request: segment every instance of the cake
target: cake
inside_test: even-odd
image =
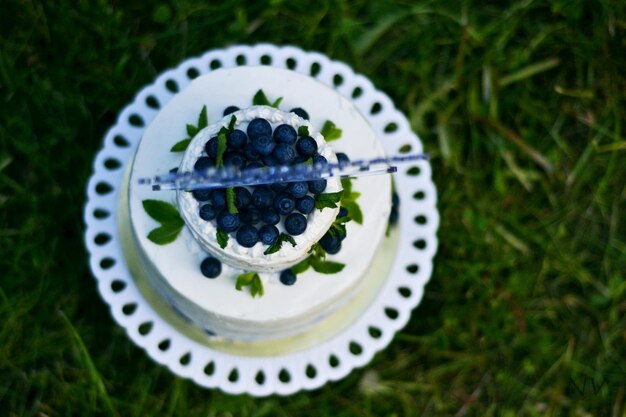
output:
[[[351,159],[365,159],[384,156],[384,151],[371,127],[355,107],[337,92],[311,78],[291,71],[267,67],[240,67],[216,70],[196,79],[163,106],[145,131],[126,176],[126,188],[122,194],[120,227],[129,237],[125,255],[131,270],[146,277],[152,287],[173,309],[211,337],[239,341],[275,340],[300,334],[334,315],[362,292],[371,274],[372,261],[381,247],[392,211],[392,182],[389,176],[376,176],[348,181],[330,177],[322,188],[306,182],[305,188],[290,183],[222,190],[155,190],[140,183],[139,179],[176,172],[188,172],[225,164],[243,169],[284,163],[276,159],[286,158],[290,164]],[[272,135],[272,150],[256,160],[247,153],[246,145],[265,152],[267,125]],[[277,130],[290,131],[288,140],[275,135]],[[232,139],[231,143],[216,153],[216,144]],[[277,145],[283,143],[287,157],[274,151]],[[280,211],[278,221],[269,219],[271,210]]]

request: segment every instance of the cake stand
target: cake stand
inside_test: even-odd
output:
[[[288,395],[304,389],[315,389],[332,380],[343,378],[355,368],[366,365],[376,352],[386,347],[395,333],[406,324],[412,311],[420,302],[424,288],[432,273],[432,261],[437,249],[436,231],[440,220],[436,205],[436,189],[432,181],[430,164],[424,160],[400,169],[394,178],[401,203],[396,250],[388,276],[379,293],[358,318],[346,324],[340,332],[300,350],[253,355],[221,350],[188,335],[149,302],[130,273],[124,259],[118,226],[118,204],[125,171],[146,128],[162,106],[194,78],[219,68],[266,65],[287,69],[313,77],[350,99],[371,125],[389,154],[423,151],[421,141],[411,130],[406,117],[397,110],[388,96],[377,90],[367,78],[354,72],[350,67],[316,52],[306,52],[295,47],[260,44],[253,46],[237,46],[210,51],[199,57],[186,60],[176,68],[163,73],[151,85],[144,87],[120,114],[115,125],[105,134],[103,147],[95,157],[93,174],[88,183],[84,219],[86,224],[85,239],[90,256],[90,265],[101,295],[110,308],[114,319],[125,328],[130,338],[157,362],[166,366],[175,374],[208,388],[218,388],[228,393],[264,396],[273,394]]]

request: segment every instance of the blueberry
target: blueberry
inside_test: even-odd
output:
[[[236,234],[236,239],[239,244],[244,247],[249,248],[254,246],[259,240],[259,235],[257,230],[253,225],[245,225],[241,226],[238,230]]]
[[[392,207],[389,217],[388,222],[392,225],[398,224],[397,223],[399,219],[399,211],[397,207]]]
[[[250,170],[254,169],[263,168],[265,165],[260,162],[256,161],[255,162],[251,162],[246,165],[244,169],[245,170]]]
[[[235,195],[235,204],[236,208],[240,209],[245,208],[250,205],[251,201],[251,194],[246,188],[242,187],[235,187],[234,191]]]
[[[291,113],[294,113],[300,117],[306,120],[309,120],[309,116],[307,112],[303,109],[298,107],[290,110]]]
[[[313,163],[314,165],[318,165],[321,167],[325,167],[328,163],[327,158],[318,153],[317,152],[314,156],[313,154]]]
[[[291,164],[294,165],[302,164],[303,163],[309,159],[309,157],[298,155],[297,157],[292,160]]]
[[[195,162],[194,166],[194,170],[197,171],[201,171],[199,172],[205,171],[213,166],[214,166],[213,161],[208,157],[201,157]]]
[[[290,213],[286,218],[284,224],[286,230],[290,235],[295,236],[302,234],[306,229],[307,225],[307,221],[306,217],[301,214],[297,213]]]
[[[248,207],[247,209],[240,211],[239,215],[242,223],[255,225],[254,224],[258,223],[261,217],[261,212],[258,210],[252,207]]]
[[[175,167],[169,170],[170,175],[171,174],[176,174],[178,171],[178,167]]]
[[[296,199],[304,197],[307,193],[308,191],[308,187],[306,182],[293,182],[288,185],[288,190],[293,196]]]
[[[236,129],[227,134],[227,144],[230,148],[239,149],[244,149],[247,143],[247,136],[242,130]]]
[[[249,143],[245,146],[244,153],[244,154],[248,161],[252,162],[253,161],[257,161],[259,160],[261,156],[257,150],[256,150],[252,144],[253,143]]]
[[[274,166],[279,165],[278,161],[270,154],[271,155],[265,155],[261,157],[262,162],[267,166]]]
[[[291,126],[286,124],[281,124],[275,128],[273,133],[273,137],[278,143],[282,143],[292,145],[296,142],[297,137],[297,133],[295,129]]]
[[[304,214],[308,214],[312,212],[314,210],[315,206],[315,199],[310,196],[305,196],[295,201],[297,210]]]
[[[348,210],[344,207],[340,207],[340,209],[338,213],[337,218],[340,218],[344,217],[348,215]]]
[[[232,232],[238,229],[240,225],[240,219],[238,214],[231,214],[226,210],[222,210],[217,216],[217,224],[220,229],[225,232],[228,233]]]
[[[263,156],[271,154],[274,149],[276,144],[270,135],[262,135],[252,139],[252,143],[255,149],[259,154]]]
[[[285,192],[282,192],[276,196],[273,203],[274,207],[278,213],[282,215],[286,215],[290,213],[294,210],[295,206],[295,201],[293,197]]]
[[[279,183],[272,183],[270,186],[270,187],[273,191],[278,192],[286,190],[289,184],[290,183],[277,182]]]
[[[231,106],[226,107],[223,112],[223,116],[226,116],[239,110],[239,107],[231,105]]]
[[[272,154],[275,159],[279,164],[283,165],[287,165],[291,163],[297,156],[295,151],[292,145],[284,143],[279,143],[275,148]]]
[[[212,191],[210,198],[212,205],[217,208],[221,208],[225,206],[226,206],[226,197],[225,190],[223,189],[217,189]]]
[[[210,278],[215,278],[219,276],[222,268],[221,263],[218,259],[211,257],[206,257],[201,263],[200,268],[201,272],[205,277]]]
[[[272,132],[272,128],[270,124],[267,120],[260,118],[256,118],[249,123],[247,129],[247,134],[251,141],[253,141],[262,136],[270,136],[271,138]]]
[[[241,169],[246,165],[246,159],[244,155],[240,152],[236,151],[228,151],[224,153],[223,157],[224,167],[232,167],[236,168]]]
[[[212,190],[210,189],[194,189],[196,190],[192,190],[192,195],[194,199],[200,202],[208,201],[211,195]]]
[[[312,137],[308,136],[304,136],[299,139],[296,144],[296,149],[299,155],[307,157],[314,155],[317,151],[318,147],[316,141]]]
[[[272,202],[274,194],[269,187],[265,186],[260,186],[255,188],[252,194],[252,204],[257,208],[261,210],[267,209],[272,206]]]
[[[199,217],[205,221],[209,221],[213,220],[216,216],[216,211],[212,205],[210,204],[205,204],[200,207],[199,213]]]
[[[335,235],[331,235],[330,233],[326,233],[320,240],[319,242],[322,247],[326,252],[330,254],[334,254],[338,252],[341,245],[341,240],[339,236]]]
[[[279,278],[282,284],[289,286],[293,285],[296,281],[297,279],[296,274],[295,274],[289,269],[285,270],[283,270],[280,274],[280,278]]]
[[[260,228],[259,233],[260,241],[266,245],[270,245],[274,244],[277,240],[279,235],[279,231],[277,227],[273,225],[265,225]]]
[[[340,152],[336,154],[338,162],[338,163],[340,166],[344,166],[348,164],[350,161],[350,160],[346,154]]]
[[[271,209],[267,209],[261,213],[261,220],[268,225],[275,225],[279,223],[281,218],[280,216],[275,210]]]
[[[394,191],[392,194],[392,207],[398,207],[400,203],[400,201],[398,193]]]
[[[218,138],[216,137],[212,137],[205,145],[205,150],[208,155],[212,158],[217,158]]]
[[[323,179],[320,179],[316,180],[312,180],[307,182],[308,188],[310,192],[317,195],[318,194],[322,193],[326,188],[327,184],[327,180]]]

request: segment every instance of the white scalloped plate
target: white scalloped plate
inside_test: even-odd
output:
[[[131,103],[120,114],[116,123],[105,135],[103,147],[94,161],[94,172],[87,186],[87,201],[84,212],[86,245],[90,254],[90,265],[102,296],[109,305],[116,321],[125,328],[130,338],[153,358],[179,376],[191,379],[201,386],[220,389],[229,393],[246,393],[256,396],[275,394],[288,395],[303,389],[316,389],[328,381],[343,378],[355,368],[366,365],[376,352],[386,347],[395,333],[408,322],[411,311],[420,303],[424,287],[432,274],[432,260],[436,252],[439,215],[436,206],[436,190],[431,178],[430,164],[423,160],[410,167],[404,167],[395,176],[400,205],[398,249],[388,278],[379,294],[362,315],[339,334],[305,350],[273,356],[241,356],[214,349],[186,336],[157,313],[142,295],[126,267],[120,244],[117,226],[118,198],[125,168],[135,151],[145,128],[159,111],[150,105],[152,96],[163,106],[176,94],[168,86],[172,80],[181,90],[194,78],[220,67],[226,68],[244,65],[268,65],[288,69],[313,77],[351,99],[379,136],[387,153],[393,154],[401,151],[422,152],[422,143],[411,130],[406,117],[397,110],[388,96],[377,90],[367,78],[354,72],[346,65],[315,52],[305,52],[295,47],[261,44],[253,46],[235,46],[225,49],[209,51],[200,57],[186,60],[176,68],[162,73],[154,83],[142,89]],[[151,323],[150,332],[140,332],[140,325]],[[168,341],[168,349],[163,349],[163,341]]]

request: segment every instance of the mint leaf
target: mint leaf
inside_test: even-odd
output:
[[[327,142],[339,139],[342,134],[342,130],[336,127],[336,125],[332,121],[328,120],[324,123],[321,132]]]
[[[321,211],[322,209],[327,208],[337,208],[337,203],[341,202],[341,197],[344,191],[338,191],[340,192],[320,194],[315,197],[315,207]]]
[[[223,249],[226,247],[229,239],[229,235],[225,232],[218,228],[216,234],[216,239],[219,246]]]
[[[361,210],[360,207],[356,201],[346,201],[341,203],[341,205],[347,209],[350,217],[352,219],[357,223],[362,225],[363,223],[363,215]]]
[[[171,223],[174,224],[182,224],[184,223],[175,206],[164,201],[148,199],[142,201],[143,208],[149,216],[160,223],[165,224]]]
[[[146,237],[151,241],[159,245],[164,245],[173,242],[176,238],[183,227],[184,223],[180,224],[164,224],[159,227],[152,230]]]
[[[334,274],[339,272],[343,270],[346,265],[338,262],[328,261],[323,261],[316,257],[313,256],[309,258],[309,262],[311,266],[316,272],[324,274]]]
[[[236,197],[234,189],[234,187],[228,187],[226,190],[226,199],[228,212],[231,214],[237,214],[238,212],[235,201],[236,201]]]
[[[352,192],[352,180],[349,178],[342,178],[341,181],[342,188],[344,189],[344,193],[349,196]]]
[[[199,129],[196,127],[190,124],[187,124],[186,127],[187,134],[192,138],[198,133]]]
[[[244,286],[250,286],[250,293],[254,299],[257,295],[261,296],[264,295],[264,290],[263,285],[258,273],[254,272],[247,272],[249,273],[244,273],[237,276],[236,281],[235,287],[237,291],[242,291]]]
[[[227,148],[227,140],[226,135],[227,131],[225,128],[221,128],[218,134],[218,142],[216,160],[216,164],[217,168],[221,168],[224,166],[223,161],[223,155]]]
[[[179,141],[171,147],[170,152],[184,152],[188,146],[190,144],[191,140],[190,138]]]
[[[298,135],[301,136],[309,136],[309,130],[307,126],[301,126],[299,127],[298,128]]]
[[[283,97],[280,97],[274,101],[271,105],[271,107],[278,108],[283,99]]]
[[[295,265],[290,268],[291,272],[295,274],[299,274],[305,272],[309,267],[310,266],[308,258]]]
[[[257,91],[257,92],[254,96],[252,102],[253,105],[270,105],[270,103],[262,89],[261,89]]]
[[[198,131],[208,126],[207,109],[205,104],[202,108],[201,112],[198,119],[197,128]]]
[[[231,118],[231,119],[228,126],[228,131],[232,132],[237,121],[236,117],[233,115]]]
[[[278,252],[281,248],[283,244],[283,243],[288,242],[294,247],[296,246],[296,243],[292,236],[289,235],[284,233],[281,233],[275,243],[269,246],[264,252],[265,255],[267,255]]]

